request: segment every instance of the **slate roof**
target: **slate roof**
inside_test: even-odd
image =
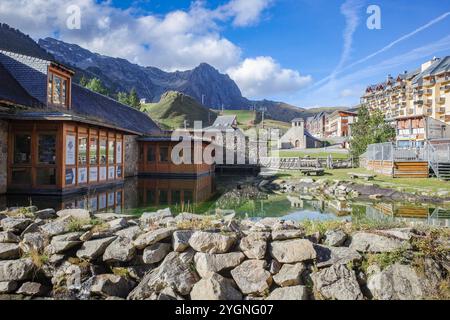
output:
[[[14,115],[10,112],[0,115],[5,118],[50,119],[56,120],[65,119],[96,124],[124,130],[138,135],[161,133],[161,129],[156,124],[148,115],[128,106],[124,105],[113,99],[91,91],[72,82],[72,101],[70,110],[46,106],[47,78],[48,66],[53,62],[9,52],[0,51],[0,100],[5,100],[9,103],[29,107],[26,113],[16,109]]]

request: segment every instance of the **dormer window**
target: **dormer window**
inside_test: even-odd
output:
[[[47,100],[49,106],[62,107],[68,109],[70,108],[71,101],[70,97],[71,79],[70,75],[62,70],[56,68],[50,65],[48,72]]]

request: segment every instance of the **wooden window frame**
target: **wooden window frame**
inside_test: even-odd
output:
[[[58,107],[62,107],[66,109],[71,109],[71,87],[72,83],[71,76],[51,66],[49,65],[47,75],[47,104],[51,106]],[[66,82],[65,102],[61,103],[53,103],[53,99],[55,92],[54,78],[55,76]],[[49,84],[51,78],[52,80],[52,85],[50,99],[49,101]],[[62,98],[62,90],[59,97]]]

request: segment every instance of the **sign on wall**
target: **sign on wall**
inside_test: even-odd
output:
[[[75,167],[71,169],[66,169],[65,172],[65,185],[74,185],[76,181],[75,179],[76,175]]]
[[[66,138],[66,165],[75,165],[76,163],[75,155],[76,145],[76,140],[75,136],[71,135],[67,135]]]
[[[100,170],[100,181],[105,181],[107,178],[107,171],[106,167],[101,167]]]
[[[116,175],[117,179],[123,178],[122,177],[122,168],[121,166],[117,166]]]
[[[89,180],[90,182],[94,182],[98,180],[98,168],[96,167],[91,167],[89,170]]]
[[[121,141],[117,141],[116,150],[116,155],[117,163],[120,164],[122,163],[122,143]]]
[[[78,171],[78,183],[80,184],[87,183],[87,168],[79,168]]]
[[[115,167],[108,167],[108,180],[114,180],[115,178]]]

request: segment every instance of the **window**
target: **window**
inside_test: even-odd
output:
[[[147,190],[146,195],[146,205],[153,205],[155,202],[155,194],[154,190]]]
[[[169,147],[165,146],[163,146],[159,148],[159,161],[162,162],[166,162],[168,161]]]
[[[110,140],[108,142],[108,163],[110,164],[114,164],[115,154],[115,142]]]
[[[97,165],[98,163],[98,141],[96,137],[92,137],[90,138],[89,149],[89,156],[90,160],[89,161],[90,165]]]
[[[13,168],[12,171],[12,183],[18,185],[31,185],[32,181],[31,180],[31,169],[27,168]]]
[[[78,140],[78,164],[81,165],[86,165],[87,163],[87,138],[85,137],[79,137]]]
[[[38,137],[38,162],[41,164],[45,164],[52,165],[56,164],[56,134],[39,134]]]
[[[14,163],[17,164],[29,164],[31,159],[31,135],[29,134],[16,134],[14,138]]]
[[[100,142],[100,164],[102,165],[106,165],[107,159],[107,144],[106,139],[101,139]]]
[[[173,190],[172,192],[171,201],[172,205],[180,204],[181,202],[181,191],[177,190]]]
[[[160,205],[164,205],[168,204],[168,191],[166,190],[160,190],[159,195],[159,203]]]
[[[147,162],[154,162],[156,159],[155,154],[155,150],[153,146],[148,146],[147,149]]]
[[[49,104],[54,105],[67,107],[69,106],[68,95],[68,89],[69,79],[55,74],[49,71],[48,80],[48,90],[47,99]]]

